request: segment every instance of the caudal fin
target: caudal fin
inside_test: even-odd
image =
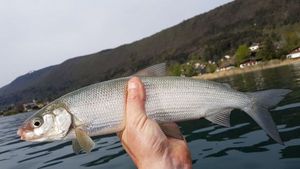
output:
[[[266,133],[272,138],[276,141],[281,144],[283,144],[275,124],[268,110],[268,109],[273,107],[277,105],[287,94],[291,92],[291,90],[287,89],[270,89],[272,90],[268,90],[251,93],[247,93],[253,98],[253,100],[252,104],[245,108],[243,110],[249,115],[257,122],[259,126],[261,126]]]

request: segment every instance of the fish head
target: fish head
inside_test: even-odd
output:
[[[70,129],[72,122],[72,117],[70,113],[63,107],[65,106],[58,106],[55,104],[49,104],[49,105],[45,107],[37,112],[32,116],[28,118],[18,130],[17,134],[21,137],[21,140],[36,142],[44,141],[61,140],[67,135],[70,130]]]

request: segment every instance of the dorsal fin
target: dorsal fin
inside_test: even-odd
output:
[[[162,63],[154,65],[153,65],[144,69],[141,70],[134,74],[134,76],[166,76],[166,63]]]

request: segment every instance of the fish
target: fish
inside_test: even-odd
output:
[[[228,127],[230,127],[230,114],[235,109],[241,110],[247,114],[274,140],[280,144],[284,144],[283,143],[275,124],[270,114],[269,109],[275,107],[292,90],[288,89],[275,89],[253,92],[240,92],[232,88],[227,84],[211,81],[185,77],[165,76],[166,72],[166,64],[162,63],[150,67],[140,71],[132,76],[139,76],[144,85],[146,93],[146,98],[145,107],[147,116],[161,124],[162,130],[169,136],[175,137],[179,134],[174,134],[169,130],[164,130],[163,126],[168,123],[192,120],[204,118],[216,124]],[[119,132],[123,130],[125,125],[124,123],[127,86],[130,76],[97,83],[79,89],[69,93],[57,99],[38,111],[26,120],[18,130],[17,134],[24,140],[34,142],[62,140],[72,140],[72,147],[75,153],[85,152],[89,152],[94,148],[95,144],[91,137],[110,134]]]

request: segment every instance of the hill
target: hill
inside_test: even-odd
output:
[[[67,60],[63,63],[39,70],[22,76],[0,89],[0,106],[7,105],[13,103],[21,103],[34,99],[51,100],[71,91],[90,84],[122,76],[126,76],[131,74],[141,68],[156,63],[173,60],[179,62],[183,62],[190,58],[194,58],[208,60],[217,60],[226,54],[233,54],[237,47],[241,44],[248,44],[261,41],[265,36],[274,35],[279,38],[284,35],[282,30],[289,31],[289,27],[293,28],[300,23],[300,1],[296,0],[236,0],[206,13],[196,16],[170,28],[164,30],[149,37],[140,40],[130,44],[123,45],[114,49],[105,50],[100,52]]]

